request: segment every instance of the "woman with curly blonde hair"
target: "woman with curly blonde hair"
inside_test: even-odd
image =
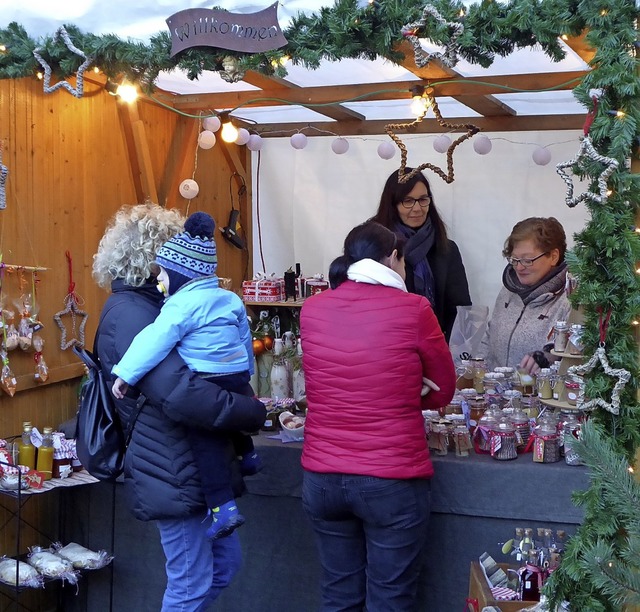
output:
[[[233,488],[236,497],[243,492],[244,486],[231,441],[223,431],[256,430],[265,422],[265,407],[257,399],[224,391],[219,386],[191,371],[174,348],[164,360],[127,391],[124,398],[114,400],[123,424],[127,425],[141,394],[147,398],[137,417],[125,458],[125,490],[130,510],[139,520],[156,522],[166,558],[167,584],[162,605],[162,612],[192,612],[205,609],[231,581],[240,567],[241,553],[237,534],[211,541],[206,536],[208,513],[196,464],[187,434],[188,428],[197,428],[219,441],[221,435],[226,437]],[[122,207],[109,222],[93,261],[93,276],[100,286],[111,291],[101,315],[94,350],[100,358],[105,379],[109,381],[115,378],[111,373],[113,366],[120,361],[136,334],[155,320],[160,311],[164,295],[157,289],[155,260],[157,250],[169,239],[182,230],[184,219],[179,212],[151,204]]]

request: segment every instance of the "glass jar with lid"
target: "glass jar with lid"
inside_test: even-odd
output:
[[[571,376],[567,376],[564,381],[566,400],[568,404],[572,406],[576,406],[577,402],[580,392],[581,384],[581,380],[579,377]]]
[[[582,355],[584,346],[582,342],[583,328],[582,324],[571,324],[570,331],[567,346],[566,352],[572,355]]]
[[[522,408],[522,395],[520,391],[513,389],[508,389],[503,392],[502,396],[503,404],[503,410],[506,412],[514,411]]]
[[[538,392],[538,397],[542,399],[552,399],[553,395],[552,385],[551,378],[551,368],[541,368],[538,373],[536,377],[536,384]]]
[[[472,447],[469,430],[464,423],[458,423],[453,426],[452,436],[454,443],[455,452],[456,456],[463,457],[469,456],[469,452]]]
[[[440,421],[431,423],[430,431],[428,434],[428,441],[429,449],[433,451],[437,455],[445,455],[448,453],[449,441],[449,437],[448,422]]]
[[[486,372],[483,378],[483,389],[485,394],[496,395],[501,394],[504,389],[505,376],[504,373],[498,372]]]
[[[516,438],[516,445],[518,449],[522,449],[526,448],[528,442],[531,434],[530,424],[530,420],[526,413],[520,408],[513,410],[513,412],[509,417],[514,426]]]
[[[557,430],[556,423],[550,419],[541,419],[534,432],[533,457],[533,462],[548,463],[560,461],[560,437]]]
[[[462,407],[462,396],[456,394],[450,401],[448,405],[444,407],[444,415],[450,415],[454,414],[458,415],[462,415],[463,412]]]
[[[468,360],[461,360],[460,365],[456,366],[457,382],[456,386],[460,389],[473,388],[474,374],[473,365],[471,361],[467,359]]]
[[[558,353],[562,353],[566,351],[567,346],[569,337],[569,326],[566,321],[562,320],[558,320],[555,324],[553,329],[554,339],[554,351]]]
[[[563,444],[562,448],[566,465],[585,465],[575,448],[575,442],[580,439],[581,431],[581,424],[578,411],[563,411],[561,416],[562,424],[562,440]]]
[[[497,460],[511,460],[517,458],[517,454],[515,428],[512,422],[508,418],[503,418],[493,425],[491,430],[490,449],[490,453],[493,458]]]
[[[504,383],[508,388],[512,388],[519,384],[519,378],[515,367],[505,366],[494,367],[494,372],[501,373],[504,375]]]
[[[497,419],[487,410],[479,420],[476,429],[474,430],[473,437],[474,447],[477,452],[483,454],[489,453],[491,449],[491,431],[497,424]]]

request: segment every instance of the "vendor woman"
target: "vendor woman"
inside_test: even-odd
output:
[[[445,337],[448,343],[457,312],[457,306],[470,306],[471,302],[465,270],[459,250],[454,241],[448,239],[446,228],[436,209],[428,179],[419,171],[407,182],[399,183],[398,170],[388,177],[381,196],[378,209],[373,219],[406,240],[405,252],[406,286],[409,292],[424,296],[429,300]],[[414,171],[410,168],[405,168],[406,175]]]
[[[489,325],[480,349],[480,354],[484,355],[489,370],[499,366],[517,366],[534,375],[541,367],[547,367],[553,357],[543,349],[557,320],[567,320],[571,309],[565,290],[567,267],[565,260],[566,238],[562,225],[554,218],[531,217],[516,223],[505,243],[503,253],[508,262],[502,276],[503,287],[497,297]]]

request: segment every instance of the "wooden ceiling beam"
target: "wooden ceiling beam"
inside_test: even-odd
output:
[[[457,124],[472,124],[478,126],[482,131],[491,132],[567,130],[583,128],[586,115],[580,114],[572,115],[562,114],[560,115],[538,115],[487,117],[471,117],[450,119]],[[405,119],[398,120],[370,120],[360,122],[313,123],[319,134],[324,130],[342,136],[364,136],[385,134],[385,126],[392,123],[410,123]],[[266,131],[260,135],[265,137],[280,137],[284,134],[289,134],[293,131],[300,130],[308,127],[308,123],[282,123],[265,125]],[[426,119],[410,134],[447,133],[452,132],[447,128],[443,127],[434,119]],[[399,130],[398,135],[402,138],[407,132]],[[465,130],[459,130],[452,133],[462,132]]]
[[[563,37],[562,39],[585,63],[590,64],[594,57],[596,52],[586,41],[586,32],[583,32],[579,37]]]
[[[179,111],[191,111],[235,108],[241,106],[253,107],[266,106],[278,106],[288,104],[325,104],[358,98],[363,101],[409,99],[411,87],[422,81],[406,81],[315,87],[275,88],[268,90],[199,94],[176,96],[171,97],[171,105]],[[535,91],[554,89],[559,90],[571,90],[589,71],[573,71],[569,72],[507,75],[481,77],[453,78],[438,82],[426,81],[421,84],[434,86],[436,97],[447,96],[454,97],[467,106],[464,97],[478,98],[493,94],[508,93],[512,90]],[[320,112],[327,114],[326,107]],[[481,97],[478,92],[483,92]]]
[[[395,48],[404,54],[404,59],[399,63],[408,71],[423,79],[433,79],[434,77],[424,76],[431,74],[437,75],[441,74],[446,75],[442,78],[463,79],[463,75],[453,69],[446,66],[437,59],[432,60],[424,67],[420,67],[415,64],[414,53],[412,45],[407,41],[403,41]],[[481,95],[465,96],[463,101],[460,95],[454,95],[453,98],[462,103],[469,108],[483,116],[505,116],[516,115],[515,111],[506,104],[489,94],[483,94]]]

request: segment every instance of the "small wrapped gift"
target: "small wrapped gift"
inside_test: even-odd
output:
[[[242,282],[243,301],[268,302],[276,302],[284,300],[284,279],[278,278],[273,274],[267,276],[261,273],[257,273],[252,280]]]
[[[309,297],[323,291],[329,289],[329,282],[325,280],[323,274],[317,274],[311,278],[307,278],[305,282],[305,295]]]

